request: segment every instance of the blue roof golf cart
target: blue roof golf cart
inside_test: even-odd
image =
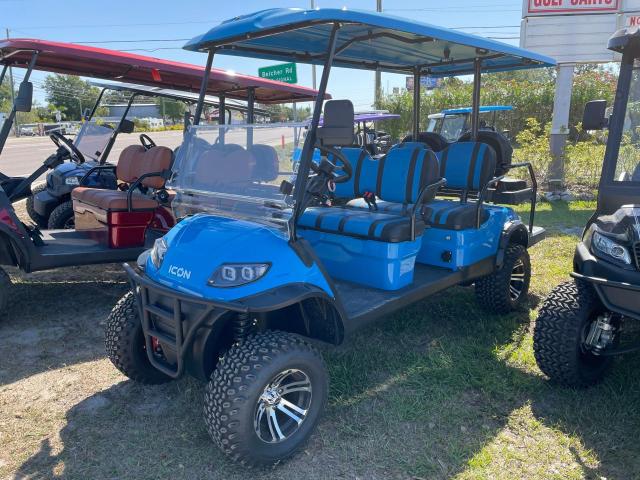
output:
[[[176,158],[169,186],[177,193],[172,206],[179,222],[132,266],[125,266],[134,288],[113,308],[105,328],[108,358],[129,378],[145,383],[163,383],[187,373],[208,382],[205,395],[205,423],[216,444],[234,460],[251,465],[272,464],[293,455],[311,435],[326,404],[329,378],[324,362],[310,340],[339,344],[358,327],[454,285],[475,283],[479,303],[493,312],[508,313],[526,299],[531,271],[527,248],[542,238],[542,230],[524,225],[513,209],[485,203],[485,189],[497,182],[495,151],[486,144],[474,141],[457,142],[438,154],[421,142],[401,143],[377,160],[354,143],[354,107],[348,99],[324,102],[324,121],[319,125],[324,101],[317,101],[295,173],[291,169],[296,125],[192,126]],[[231,19],[187,43],[187,49],[208,52],[207,70],[218,53],[324,65],[317,98],[323,99],[332,66],[433,76],[474,75],[472,134],[477,136],[481,73],[548,66],[554,60],[511,46],[446,29],[376,13],[333,9],[307,10],[273,9]],[[419,132],[419,91],[415,91],[413,132]],[[439,196],[445,185],[450,197]],[[314,162],[314,151],[320,151],[320,161]]]
[[[458,140],[463,133],[470,129],[470,119],[472,111],[471,107],[446,109],[434,114],[428,115],[428,124],[426,128],[426,132],[434,132],[440,134],[449,142],[454,142]],[[481,115],[491,114],[491,121],[489,122],[481,118],[479,128],[482,129],[495,129],[497,113],[513,110],[513,106],[495,105],[493,106],[481,106],[479,111]]]

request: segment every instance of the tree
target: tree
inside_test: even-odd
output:
[[[86,108],[92,108],[100,93],[99,89],[90,85],[85,81],[76,76],[55,74],[46,76],[44,83],[44,88],[46,92],[46,99],[49,103],[60,107],[64,114],[66,120],[80,120],[83,112]]]
[[[0,86],[0,112],[8,112],[11,108],[11,90],[9,80],[5,78],[5,79]]]
[[[291,106],[287,105],[257,105],[257,108],[270,112],[271,122],[285,122],[294,120],[293,110]],[[307,118],[312,114],[309,106],[302,107],[298,106],[297,111],[297,120],[300,121]]]
[[[520,131],[527,128],[528,119],[534,118],[543,127],[551,121],[555,89],[555,72],[551,69],[536,69],[538,70],[496,73],[483,75],[483,86],[481,92],[481,105],[512,105],[514,110],[497,116],[498,129],[508,130],[514,139]],[[572,140],[576,134],[575,126],[580,122],[585,103],[594,99],[606,99],[610,105],[615,94],[616,80],[614,73],[601,68],[584,68],[577,72],[574,78],[569,125]],[[466,107],[471,105],[473,84],[469,81],[463,82],[458,79],[452,79],[444,82],[442,87],[434,90],[428,94],[424,91],[421,97],[421,125],[424,129],[427,124],[427,116],[447,108]],[[411,130],[412,118],[412,92],[406,92],[399,95],[386,95],[376,107],[401,115],[401,119],[388,121],[380,127],[398,139]]]
[[[178,122],[183,120],[185,111],[187,110],[185,103],[181,101],[166,99],[168,98],[156,97],[156,103],[158,106],[160,114],[164,117],[170,119],[174,122]]]

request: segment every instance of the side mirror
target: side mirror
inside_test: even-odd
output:
[[[129,134],[134,132],[135,126],[134,122],[130,120],[124,119],[123,119],[120,124],[119,131],[120,133],[124,133]]]
[[[593,101],[589,101],[585,106],[582,123],[583,130],[602,130],[608,126],[608,119],[606,116],[607,105],[606,100],[595,100]]]
[[[17,97],[15,99],[15,108],[17,112],[30,112],[32,108],[33,90],[33,84],[30,82],[25,82],[23,81],[20,85]]]

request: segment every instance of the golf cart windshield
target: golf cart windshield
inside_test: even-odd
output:
[[[76,138],[75,145],[87,160],[99,161],[102,154],[105,150],[115,130],[108,124],[103,123],[98,120],[92,119],[84,122]]]
[[[636,66],[633,71],[627,103],[627,107],[622,140],[616,165],[615,176],[616,181],[623,181],[640,182],[640,67]]]
[[[444,136],[448,141],[453,142],[457,141],[457,140],[465,130],[467,115],[448,115],[440,118],[431,118],[428,126],[427,131],[432,132],[437,132]]]
[[[304,128],[304,124],[237,125],[201,126],[190,127],[173,166],[173,176],[166,186],[177,193],[172,205],[177,219],[202,212],[269,225],[277,228],[284,236],[288,235],[287,222],[291,214],[292,197],[281,192],[281,184],[285,180],[293,184],[295,180],[291,155],[297,147],[300,129]]]

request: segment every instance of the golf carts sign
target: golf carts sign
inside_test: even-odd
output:
[[[534,14],[549,13],[549,14],[596,12],[617,12],[620,0],[528,0],[528,14]]]
[[[259,68],[258,72],[260,78],[283,82],[293,84],[297,84],[297,71],[295,63],[287,63]]]

